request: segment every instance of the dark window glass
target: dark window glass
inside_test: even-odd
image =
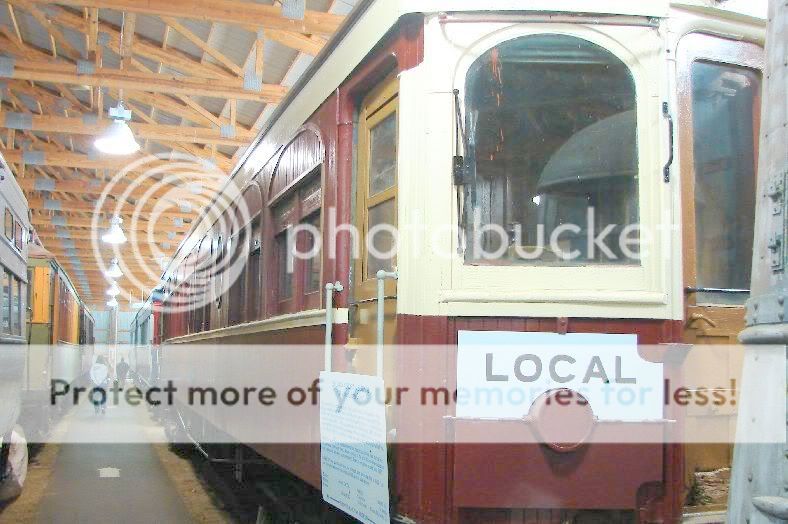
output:
[[[20,251],[22,250],[23,242],[23,229],[22,225],[16,221],[14,231],[14,241],[16,248]]]
[[[6,271],[2,271],[2,311],[0,314],[2,318],[2,333],[11,334],[11,313],[12,291],[12,277],[10,273]]]
[[[369,247],[367,254],[367,278],[374,279],[378,271],[382,269],[389,272],[393,271],[396,261],[396,240],[392,230],[389,226],[396,223],[396,199],[389,199],[368,209]]]
[[[4,229],[5,235],[8,240],[13,240],[14,236],[14,219],[12,214],[10,210],[6,208],[5,212],[4,223]]]
[[[305,231],[305,247],[303,253],[311,253],[317,244],[318,249],[315,250],[315,254],[308,257],[305,261],[305,272],[304,276],[305,282],[305,293],[312,293],[321,290],[321,275],[322,259],[320,249],[320,242],[310,231]],[[305,223],[313,226],[318,231],[318,237],[321,230],[321,221],[320,212],[306,219]]]
[[[705,62],[694,62],[691,72],[694,143],[696,257],[697,287],[749,290],[755,214],[756,169],[755,146],[757,116],[760,110],[758,101],[761,79],[757,72],[737,66]],[[710,293],[698,293],[698,303],[718,303],[743,304],[749,293]]]
[[[14,279],[14,286],[15,284],[14,294],[12,302],[12,312],[11,316],[12,322],[12,334],[19,336],[21,336],[22,316],[23,307],[22,306],[22,282],[18,279]]]
[[[397,166],[397,113],[392,113],[370,130],[370,162],[369,185],[369,197],[374,196],[394,186],[396,180]]]
[[[278,298],[280,301],[292,298],[293,294],[293,280],[294,258],[288,251],[287,246],[288,242],[287,238],[288,234],[287,230],[276,237],[276,242],[278,258]]]
[[[262,250],[260,237],[261,233],[261,222],[259,216],[253,220],[251,227],[251,232],[249,242],[249,254],[247,268],[247,274],[246,295],[247,299],[246,310],[247,320],[258,320],[262,296],[260,281],[262,258]]]
[[[232,239],[230,251],[231,261],[228,270],[228,278],[233,279],[229,291],[229,304],[228,320],[231,325],[235,325],[244,321],[244,307],[246,303],[246,267],[248,258],[247,229],[242,229],[238,235]]]
[[[638,257],[631,243],[619,242],[622,236],[634,243],[639,238],[637,126],[635,85],[629,68],[609,51],[587,41],[564,35],[538,35],[507,41],[485,53],[470,67],[466,84],[466,129],[468,134],[467,169],[471,181],[465,188],[466,260],[471,263],[529,263],[582,265],[586,264],[637,263]],[[599,245],[588,239],[599,238]]]

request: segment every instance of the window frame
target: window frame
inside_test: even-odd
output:
[[[390,76],[378,84],[365,98],[359,108],[356,153],[356,207],[354,220],[360,230],[359,247],[359,258],[353,261],[354,275],[354,300],[368,300],[377,296],[377,275],[368,275],[369,255],[367,247],[367,240],[369,232],[369,211],[374,207],[393,201],[395,212],[395,224],[399,224],[399,171],[401,167],[399,157],[401,132],[400,93],[400,83],[397,77]],[[393,114],[396,125],[396,136],[395,141],[397,163],[393,186],[370,196],[371,133],[374,128]],[[385,295],[392,296],[396,294],[397,282],[388,278],[384,283]],[[397,251],[391,267],[396,271],[399,261],[399,254]]]
[[[307,291],[305,287],[305,278],[306,260],[295,259],[292,272],[287,280],[291,289],[290,296],[282,296],[282,288],[285,281],[284,266],[287,262],[287,238],[289,229],[305,222],[316,214],[320,214],[320,222],[321,244],[326,240],[323,226],[324,216],[323,210],[325,202],[325,172],[326,162],[323,138],[319,129],[310,123],[298,130],[287,144],[278,154],[276,166],[268,182],[268,200],[266,206],[270,224],[261,226],[263,231],[268,231],[266,238],[271,246],[268,260],[271,262],[268,282],[272,289],[271,299],[272,314],[283,314],[320,308],[322,303],[322,284],[317,290]],[[313,135],[319,149],[315,152],[319,160],[297,175],[285,187],[274,194],[274,187],[282,160],[289,149],[305,133]],[[311,188],[314,183],[317,189],[311,194],[318,193],[317,204],[306,202],[305,190]],[[302,232],[295,240],[297,249],[303,252],[307,241],[306,232]],[[321,283],[324,273],[324,249],[319,256],[321,268]],[[268,242],[262,241],[263,251]]]
[[[621,24],[593,26],[560,22],[507,25],[484,22],[463,25],[462,31],[452,30],[449,38],[440,35],[437,28],[427,28],[429,36],[439,40],[425,51],[425,69],[446,68],[451,71],[446,81],[434,76],[429,91],[417,90],[417,94],[404,91],[400,134],[401,160],[405,166],[417,163],[431,174],[417,190],[410,184],[401,186],[401,198],[423,200],[423,192],[443,195],[417,216],[410,209],[400,206],[400,224],[421,223],[443,231],[441,238],[409,239],[413,234],[402,228],[398,265],[404,275],[411,268],[430,266],[429,270],[398,286],[418,295],[418,311],[428,314],[457,315],[577,316],[631,318],[646,315],[651,318],[674,318],[680,312],[671,298],[674,294],[670,253],[678,249],[679,236],[669,228],[660,228],[659,224],[673,219],[664,212],[673,206],[673,187],[662,180],[662,169],[669,157],[667,120],[662,115],[662,102],[669,99],[664,42],[656,27],[629,25],[623,19]],[[586,40],[609,51],[629,68],[635,85],[638,153],[638,202],[642,233],[653,239],[639,266],[574,266],[570,267],[466,265],[460,237],[457,202],[450,164],[455,151],[454,99],[451,94],[454,89],[460,90],[460,111],[465,116],[466,74],[474,62],[492,48],[506,41],[538,34],[559,34]],[[446,124],[436,127],[417,120],[426,112],[437,112]],[[425,161],[416,155],[425,148],[445,152],[440,159]],[[431,130],[428,143],[424,143],[426,128]],[[440,98],[435,93],[447,93]]]
[[[2,281],[0,281],[0,334],[11,336],[13,331],[12,323],[13,283],[14,277],[10,270],[0,265],[0,277],[2,277]],[[5,326],[6,321],[8,323],[7,330]],[[7,305],[6,303],[7,296]]]
[[[469,180],[464,187],[464,225],[466,265],[583,266],[598,265],[639,266],[640,260],[619,252],[614,245],[618,233],[640,223],[639,214],[638,173],[629,171],[638,165],[638,146],[628,129],[639,126],[635,109],[638,96],[632,69],[607,48],[575,35],[545,33],[528,35],[503,41],[475,59],[465,74],[463,122],[468,136],[465,163]],[[499,62],[504,79],[529,78],[521,69],[507,70],[503,56],[506,47],[515,56],[535,52],[534,46],[548,54],[543,76],[562,75],[573,88],[579,88],[576,101],[564,102],[573,117],[586,113],[591,122],[584,126],[558,130],[552,123],[563,116],[563,107],[555,104],[556,99],[550,97],[546,103],[530,107],[536,114],[530,114],[509,91],[508,96],[498,100],[498,111],[487,90],[479,87],[490,79],[489,67]],[[626,159],[632,154],[632,163],[593,166],[599,169],[625,168],[626,175],[587,178],[566,192],[549,188],[541,190],[541,206],[532,205],[549,168],[552,176],[560,173],[553,168],[555,163],[565,163],[567,148],[577,152],[577,145],[597,136],[605,136],[605,140],[599,143],[613,148],[622,143],[610,141],[612,121],[619,124],[618,129],[626,132]],[[562,218],[576,221],[582,230],[561,236],[570,249],[579,249],[580,257],[566,261],[545,246],[544,256],[529,260],[512,253],[513,246],[529,251],[539,226],[544,227],[546,237],[563,222]],[[480,232],[487,226],[501,227],[514,235],[512,227],[520,229],[520,242],[498,242],[496,238],[484,243],[504,252],[488,259],[473,251],[476,211],[480,218]],[[586,253],[586,236],[599,233],[609,226],[617,226],[605,243],[620,255],[618,259],[608,259],[597,249],[594,257]],[[505,151],[517,149],[512,142],[535,148],[519,151],[527,158],[534,153],[543,164],[541,174],[532,167],[520,170]],[[561,59],[565,48],[582,43],[584,53],[590,53],[597,65],[589,72],[584,62],[574,63]],[[620,106],[599,95],[595,81],[620,88]],[[507,124],[534,121],[527,139],[514,135]],[[524,98],[540,97],[539,92],[529,91],[541,86],[537,80],[535,84],[522,84]],[[591,208],[596,210],[595,228],[590,229],[583,218]],[[614,192],[623,197],[618,206],[605,204]],[[495,158],[490,145],[502,145],[503,160]],[[490,125],[501,126],[500,137],[489,129]],[[476,126],[468,120],[473,114],[480,115]],[[593,131],[601,126],[609,130],[603,135]],[[542,133],[541,118],[549,130]],[[526,198],[521,201],[515,199],[512,192]],[[510,122],[507,116],[517,114]],[[473,102],[473,111],[466,106]],[[608,216],[611,212],[620,216]]]
[[[16,219],[13,213],[10,208],[5,208],[4,219],[4,235],[6,239],[12,244],[14,243],[14,230]]]
[[[24,316],[24,281],[15,275],[12,278],[13,293],[11,309],[12,314],[11,319],[11,333],[15,336],[23,336],[23,327],[25,324],[23,320]],[[14,304],[16,308],[14,312]]]
[[[246,198],[247,192],[252,191],[256,192],[258,208],[250,212],[250,220],[247,225],[248,233],[248,246],[245,276],[246,299],[245,310],[247,322],[261,319],[264,308],[265,296],[263,282],[264,269],[263,264],[264,259],[263,236],[265,231],[263,221],[263,193],[259,183],[259,174],[252,179],[242,195]]]
[[[14,227],[14,238],[13,243],[15,248],[20,252],[23,250],[24,234],[24,227],[20,221],[16,220]]]
[[[694,145],[694,109],[692,103],[692,67],[695,63],[700,62],[738,67],[756,72],[760,75],[761,90],[754,102],[760,106],[764,84],[763,48],[754,43],[728,39],[723,37],[699,32],[687,33],[679,42],[677,50],[677,89],[680,99],[678,121],[679,160],[682,174],[681,181],[683,228],[682,234],[683,250],[682,262],[683,268],[683,290],[685,302],[689,306],[705,306],[742,307],[744,304],[719,304],[715,302],[698,301],[698,293],[694,291],[698,285],[696,248],[697,244],[697,219],[695,203],[695,185],[696,179]],[[757,192],[759,174],[757,168],[760,135],[757,128],[753,132],[755,171],[755,192]],[[754,111],[754,125],[760,127],[760,111]]]

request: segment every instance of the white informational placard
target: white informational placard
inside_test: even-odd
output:
[[[637,335],[621,334],[607,334],[476,331],[459,331],[458,337],[457,380],[457,397],[456,416],[465,418],[519,419],[527,415],[533,402],[546,391],[563,388],[578,392],[586,398],[597,419],[612,421],[637,421],[658,420],[663,418],[663,365],[646,361],[638,355]]]
[[[331,372],[320,372],[321,389],[320,400],[321,461],[322,492],[324,500],[366,524],[389,524],[389,495],[386,438],[386,425],[385,404],[378,399],[385,399],[383,381],[380,377]]]

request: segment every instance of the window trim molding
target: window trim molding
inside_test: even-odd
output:
[[[432,45],[427,45],[424,65],[420,73],[427,84],[403,80],[400,101],[403,126],[400,132],[402,169],[429,170],[428,186],[416,188],[411,180],[403,181],[402,201],[423,199],[423,192],[453,194],[451,159],[454,152],[453,89],[460,89],[462,111],[464,115],[466,73],[476,60],[494,46],[512,39],[542,34],[557,34],[586,40],[608,50],[629,68],[635,86],[638,129],[638,205],[643,235],[650,235],[653,240],[641,266],[477,266],[465,264],[465,253],[458,254],[458,212],[455,197],[435,200],[434,205],[416,210],[399,204],[402,246],[398,261],[402,274],[398,312],[405,314],[464,316],[470,315],[569,316],[630,318],[680,318],[681,305],[675,300],[674,274],[680,267],[673,254],[681,248],[677,233],[657,229],[658,224],[675,224],[676,187],[663,183],[661,169],[667,156],[667,127],[661,113],[661,101],[670,99],[664,39],[655,28],[639,26],[615,26],[593,27],[583,24],[558,23],[502,24],[490,22],[464,26],[463,33],[444,34],[440,25],[428,25],[425,37]],[[411,236],[406,227],[420,224],[446,232],[437,247]],[[550,298],[554,294],[585,294],[590,300],[580,303],[558,304]],[[415,117],[426,113],[440,115],[442,124],[434,124],[435,115],[419,123]],[[512,294],[514,284],[530,296]],[[417,268],[426,265],[431,269],[410,275]],[[430,161],[424,162],[424,150],[430,150]]]

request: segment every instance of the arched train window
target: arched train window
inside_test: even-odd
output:
[[[483,54],[471,66],[466,79],[465,110],[468,141],[464,216],[467,264],[548,264],[569,265],[637,263],[637,242],[639,234],[637,124],[635,83],[628,67],[611,52],[589,41],[566,35],[548,34],[522,37],[502,43]],[[626,235],[629,243],[621,244],[621,236]]]

